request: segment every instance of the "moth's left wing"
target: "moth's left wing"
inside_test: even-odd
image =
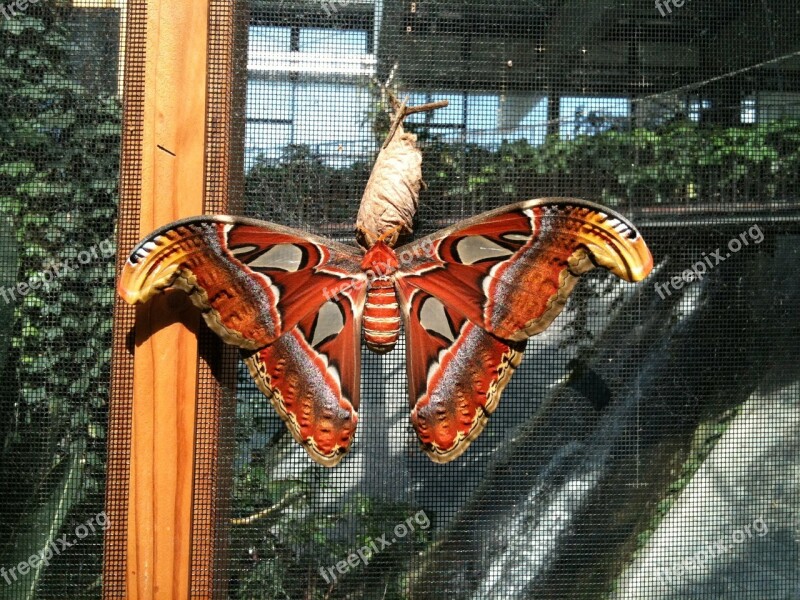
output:
[[[248,366],[260,389],[266,394],[294,437],[318,463],[333,467],[350,447],[356,427],[360,381],[360,331],[367,276],[361,271],[359,250],[297,230],[270,223],[243,218],[223,216],[201,216],[174,222],[150,234],[134,249],[123,270],[119,285],[120,294],[129,302],[142,302],[170,287],[184,290],[201,311],[209,327],[227,342],[243,349]]]
[[[525,342],[504,341],[490,334],[470,321],[453,308],[428,293],[398,280],[397,287],[403,309],[406,338],[407,367],[411,402],[411,419],[423,449],[433,461],[440,463],[448,462],[458,457],[483,430],[498,403],[502,392],[522,358]]]
[[[395,250],[401,267],[394,274],[406,318],[407,356],[412,421],[425,451],[435,462],[447,462],[459,456],[483,429],[515,367],[519,364],[525,339],[545,329],[562,310],[580,275],[600,265],[629,281],[641,281],[652,269],[652,257],[639,232],[622,216],[597,204],[575,199],[548,198],[523,202],[480,215]]]
[[[628,281],[640,281],[648,275],[653,265],[652,257],[642,237],[628,220],[612,210],[584,200],[568,198],[546,198],[518,203],[479,215],[395,250],[401,264],[395,277],[438,298],[484,329],[503,339],[521,341],[546,329],[563,308],[579,276],[599,266]]]
[[[316,462],[329,467],[335,466],[350,449],[358,419],[361,361],[361,319],[366,288],[362,286],[344,291],[322,305],[318,312],[305,317],[291,330],[266,347],[253,352],[244,352],[245,361],[260,390],[267,396],[293,436]]]

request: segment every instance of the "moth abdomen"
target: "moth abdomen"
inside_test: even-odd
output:
[[[373,279],[367,293],[363,316],[363,325],[364,341],[368,348],[374,352],[381,354],[391,351],[395,345],[399,335],[401,319],[398,300],[392,279],[386,276]]]

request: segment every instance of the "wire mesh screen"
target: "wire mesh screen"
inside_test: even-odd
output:
[[[121,13],[115,2],[5,2],[0,5],[0,94],[4,108],[0,120],[0,315],[0,373],[0,598],[99,597],[103,534],[108,525],[104,503],[115,246],[114,225],[117,209],[121,110],[118,94],[118,55]]]
[[[385,357],[363,352],[362,396],[355,447],[334,470],[313,465],[242,370],[238,399],[230,575],[226,583],[233,598],[798,598],[798,459],[797,287],[787,275],[797,269],[797,59],[798,9],[790,2],[492,2],[425,0],[417,2],[254,2],[250,6],[245,148],[245,212],[250,215],[351,242],[356,208],[387,127],[385,84],[412,105],[446,99],[450,105],[406,120],[422,146],[424,182],[414,234],[422,235],[503,204],[545,196],[573,196],[595,200],[626,213],[640,228],[655,256],[656,268],[649,280],[634,286],[598,270],[585,277],[552,327],[533,339],[484,432],[456,462],[437,466],[420,451],[410,424],[404,340]]]
[[[194,565],[213,553],[213,577],[194,572],[191,596],[272,599],[579,598],[636,599],[800,599],[800,324],[798,167],[800,163],[800,12],[790,0],[617,2],[529,1],[238,0],[212,3],[209,32],[206,211],[218,212],[228,199],[231,211],[352,243],[355,215],[375,158],[389,130],[388,90],[412,106],[447,99],[447,107],[410,116],[405,123],[422,148],[423,189],[413,235],[422,236],[493,208],[531,198],[568,195],[601,203],[628,216],[646,239],[656,262],[649,279],[632,285],[600,269],[585,275],[550,328],[529,340],[524,356],[482,434],[453,463],[435,464],[421,451],[411,425],[404,335],[391,353],[379,356],[363,348],[359,421],[353,448],[334,469],[316,465],[295,441],[240,362],[236,389],[218,389],[225,375],[199,366],[196,481],[218,481],[217,491],[196,491],[192,538]],[[124,553],[125,525],[107,519],[103,497],[124,521],[130,446],[129,390],[134,368],[125,338],[115,345],[113,429],[107,431],[118,183],[127,190],[119,210],[136,219],[145,48],[129,44],[126,51],[126,147],[120,148],[119,39],[146,26],[146,4],[133,1],[126,22],[115,2],[15,2],[0,4],[0,90],[3,95],[0,144],[0,288],[2,388],[0,392],[0,598],[126,597],[123,572],[100,581],[104,531],[109,553]],[[220,55],[241,51],[241,85],[227,77]],[[214,164],[240,160],[242,170],[221,179]],[[203,356],[220,351],[207,330],[200,343]],[[117,328],[133,329],[133,313],[117,310]],[[233,138],[242,159],[214,152]],[[247,45],[235,46],[234,31],[246,32]],[[130,249],[136,241],[127,232],[119,242]]]

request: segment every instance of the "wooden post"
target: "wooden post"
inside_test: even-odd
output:
[[[198,313],[187,309],[178,323],[171,317],[186,298],[168,294],[138,308],[136,317],[127,544],[127,597],[132,600],[158,598],[188,598],[190,586],[191,538],[196,408],[198,369]],[[140,236],[178,218],[203,213],[204,207],[208,24],[209,18],[208,0],[149,0],[147,17],[141,186]]]
[[[221,389],[209,374],[231,375],[231,352],[209,351],[218,364],[210,365],[198,359],[198,332],[202,330],[200,316],[182,293],[169,293],[135,309],[135,335],[130,339],[134,310],[120,302],[116,303],[109,436],[109,457],[106,511],[109,517],[104,559],[104,597],[133,599],[211,597],[220,523],[219,477],[224,471],[217,454],[220,415],[224,414]],[[229,174],[241,170],[241,150],[231,119],[235,106],[237,45],[232,38],[238,22],[228,0],[129,0],[125,49],[125,98],[119,226],[120,255],[127,254],[135,241],[163,224],[183,217],[227,210]],[[209,37],[209,22],[215,34]]]

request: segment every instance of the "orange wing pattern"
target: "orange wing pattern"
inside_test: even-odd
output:
[[[268,397],[294,437],[315,461],[325,466],[335,466],[350,448],[358,419],[360,387],[360,338],[362,309],[365,291],[361,289],[342,293],[322,305],[317,313],[308,315],[293,329],[273,343],[245,356],[245,361],[260,390]]]
[[[633,225],[609,209],[582,200],[557,198],[527,201],[480,215],[394,251],[385,244],[362,257],[357,249],[266,222],[230,217],[197,217],[173,223],[151,234],[134,249],[119,281],[119,292],[128,302],[143,302],[169,286],[186,291],[209,325],[222,339],[243,349],[247,365],[262,392],[267,395],[293,435],[315,461],[327,466],[336,465],[350,448],[358,419],[361,329],[365,306],[370,310],[371,327],[377,332],[395,331],[398,306],[405,322],[411,419],[424,449],[434,462],[448,462],[461,455],[484,428],[515,368],[520,362],[527,338],[545,329],[561,311],[579,276],[599,265],[629,281],[641,281],[653,267],[651,254]],[[394,343],[377,348],[385,352]]]
[[[361,316],[366,277],[360,267],[360,251],[288,228],[253,220],[220,216],[191,218],[171,224],[151,234],[134,249],[119,281],[119,293],[129,302],[143,302],[168,287],[183,289],[202,311],[208,326],[227,342],[242,348],[251,373],[297,440],[315,460],[330,467],[338,462],[349,448],[356,428],[359,393]]]
[[[638,231],[623,217],[606,208],[582,200],[554,198],[527,201],[480,215],[398,249],[399,269],[395,276],[404,306],[408,352],[409,385],[413,424],[424,449],[435,462],[446,462],[460,455],[482,430],[498,402],[502,390],[521,359],[525,339],[546,329],[562,310],[580,275],[600,265],[626,280],[640,281],[652,270],[652,257]]]
[[[404,307],[407,361],[410,395],[412,402],[411,420],[424,450],[434,462],[447,463],[461,455],[483,430],[498,403],[502,392],[522,358],[526,342],[513,342],[501,340],[477,326],[435,297],[399,280],[401,302]]]

